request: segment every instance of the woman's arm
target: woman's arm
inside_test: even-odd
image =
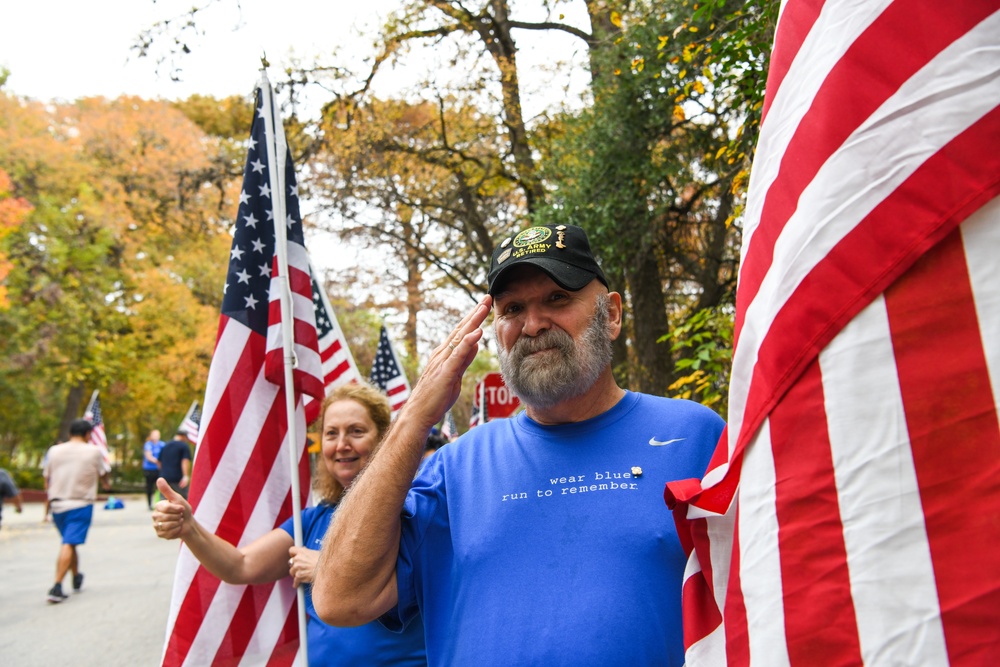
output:
[[[172,490],[163,478],[159,478],[157,485],[164,499],[156,504],[152,517],[154,529],[158,537],[165,539],[183,539],[189,549],[202,565],[221,580],[231,584],[257,584],[273,582],[289,575],[289,550],[294,544],[293,538],[282,529],[275,529],[240,549],[207,530],[193,518],[190,506],[184,498]]]

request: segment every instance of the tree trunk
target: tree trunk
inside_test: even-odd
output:
[[[475,23],[479,36],[500,71],[504,121],[508,134],[512,154],[517,167],[518,179],[525,195],[529,216],[544,202],[545,192],[537,173],[523,117],[516,59],[516,46],[510,31],[508,0],[491,0],[490,7],[492,21]]]
[[[409,359],[415,362],[417,358],[417,316],[422,307],[421,282],[422,273],[420,258],[415,246],[419,241],[414,230],[412,222],[412,212],[409,208],[401,213],[401,224],[406,242],[404,246],[406,270],[405,294],[406,320],[404,331],[404,343]]]
[[[718,307],[729,290],[730,281],[723,270],[725,250],[732,230],[726,226],[726,221],[732,212],[734,196],[731,191],[731,182],[727,180],[719,184],[720,204],[715,217],[702,233],[706,239],[706,247],[700,274],[698,277],[702,290],[696,310]]]
[[[663,396],[667,395],[667,389],[674,379],[673,360],[667,344],[658,344],[656,340],[670,329],[664,305],[658,261],[652,248],[645,248],[639,251],[629,275],[629,282],[633,311],[632,315],[634,334],[633,346],[635,357],[635,387],[638,391]]]
[[[69,434],[70,424],[75,420],[80,418],[84,397],[85,389],[82,382],[70,388],[67,397],[65,409],[60,425],[58,440],[63,443],[69,439]]]
[[[611,3],[607,0],[586,0],[586,5],[591,27],[592,43],[588,50],[589,64],[592,85],[608,80],[608,72],[613,69],[609,63],[603,62],[600,45],[612,44],[615,38],[621,34],[622,30],[611,22]]]

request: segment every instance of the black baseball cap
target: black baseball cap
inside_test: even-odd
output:
[[[596,278],[608,288],[608,281],[593,255],[585,231],[577,225],[551,225],[533,226],[503,240],[494,251],[488,276],[488,294],[494,295],[500,278],[512,267],[528,264],[538,267],[562,288],[573,291],[580,290]]]

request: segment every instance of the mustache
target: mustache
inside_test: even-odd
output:
[[[513,345],[509,353],[515,358],[522,359],[526,356],[539,351],[555,347],[564,353],[572,349],[573,343],[572,337],[564,331],[556,329],[550,329],[534,337],[521,337]]]

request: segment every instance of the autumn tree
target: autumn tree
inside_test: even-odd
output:
[[[289,73],[290,89],[318,83],[332,92],[335,125],[324,115],[325,170],[339,175],[342,194],[359,185],[372,170],[328,149],[339,129],[358,158],[385,170],[400,169],[399,154],[407,154],[409,174],[461,163],[473,151],[512,192],[502,218],[483,218],[495,237],[528,222],[573,222],[586,227],[611,279],[629,302],[625,333],[615,349],[616,376],[627,387],[664,395],[687,373],[676,366],[691,353],[690,345],[671,345],[673,332],[691,331],[685,324],[700,311],[711,311],[697,322],[714,323],[731,311],[740,239],[740,218],[777,1],[689,0],[554,0],[513,4],[505,0],[409,0],[389,19],[378,39],[369,72],[352,84],[343,67],[311,67]],[[523,108],[525,78],[517,40],[528,34],[570,35],[584,51],[592,85],[581,103],[528,120]],[[355,237],[367,232],[372,242],[387,246],[390,237],[404,263],[418,239],[449,238],[434,197],[400,197],[401,184],[413,180],[409,177],[368,179],[363,199],[381,210],[366,220],[360,210],[341,211]],[[473,108],[496,128],[456,150],[453,142],[436,140],[436,151],[426,151],[427,137],[406,133],[420,125],[393,127],[400,115],[386,110],[395,104],[414,117],[423,105],[436,105],[440,137],[448,137],[449,113]],[[376,98],[374,82],[391,64],[407,65],[432,50],[438,66],[390,101]],[[489,256],[486,244],[479,253],[456,252],[463,276],[482,276]],[[459,214],[479,223],[469,212],[492,212],[478,203]],[[565,18],[582,7],[586,25]],[[491,194],[489,190],[469,190],[471,202]],[[415,272],[437,264],[410,264]],[[459,273],[444,273],[453,284]],[[402,302],[416,309],[413,298]]]
[[[619,33],[593,57],[602,76],[593,79],[594,104],[581,113],[565,117],[547,131],[545,177],[558,184],[539,220],[574,220],[591,230],[607,271],[619,279],[628,302],[627,345],[615,351],[621,379],[630,386],[650,393],[671,394],[671,385],[686,373],[676,367],[689,348],[660,343],[704,309],[732,311],[739,254],[741,208],[749,166],[749,142],[755,134],[753,118],[757,97],[747,95],[746,89],[762,93],[766,49],[754,48],[737,56],[732,35],[760,17],[758,13],[741,18],[742,3],[712,3],[713,14],[682,2],[659,3],[633,2],[626,13],[612,11],[610,20]],[[763,42],[767,28],[761,27],[753,35]]]
[[[676,365],[686,350],[658,343],[700,309],[731,309],[740,241],[739,215],[749,162],[746,139],[752,136],[754,106],[762,89],[767,50],[758,46],[769,38],[768,11],[775,6],[713,0],[707,4],[586,1],[587,29],[569,23],[559,9],[579,3],[563,2],[540,3],[543,11],[521,4],[516,13],[505,0],[460,3],[447,0],[412,0],[386,24],[373,72],[393,60],[403,62],[418,45],[432,43],[479,78],[452,80],[438,99],[459,99],[493,116],[502,125],[501,144],[479,143],[481,151],[492,152],[525,204],[521,217],[513,211],[512,222],[573,222],[587,228],[611,278],[629,302],[625,333],[616,348],[616,373],[626,387],[666,395],[678,377]],[[587,50],[593,102],[583,110],[525,122],[515,36],[531,31],[570,34]],[[424,98],[444,84],[432,76],[421,82]],[[398,145],[375,140],[366,145],[374,153],[398,149]],[[392,121],[374,113],[357,121],[379,125]],[[398,184],[385,179],[379,194],[390,196]],[[480,272],[489,262],[488,256],[462,257],[463,263],[480,259]],[[413,149],[410,156],[424,161],[428,157]],[[502,234],[509,228],[494,222],[492,228]]]
[[[167,103],[125,98],[109,101],[95,97],[64,105],[42,105],[3,94],[0,98],[0,167],[9,172],[14,193],[33,207],[23,221],[2,243],[12,265],[5,282],[11,307],[0,314],[0,328],[9,344],[0,360],[0,375],[31,390],[19,395],[21,406],[37,407],[36,416],[11,436],[36,452],[55,441],[71,419],[78,418],[90,389],[99,388],[113,446],[121,433],[124,447],[153,425],[168,429],[176,425],[190,401],[203,393],[218,317],[218,307],[230,241],[229,232],[238,184],[218,167],[232,158],[187,117]],[[123,450],[119,456],[126,461],[135,453]]]
[[[410,355],[417,351],[417,317],[429,308],[441,315],[456,307],[454,298],[450,305],[439,298],[442,288],[456,287],[473,299],[485,290],[485,272],[500,225],[513,226],[524,203],[519,190],[497,154],[503,140],[493,118],[452,100],[409,103],[404,101],[372,99],[364,103],[346,102],[327,106],[321,126],[321,141],[310,162],[310,191],[326,214],[323,219],[334,221],[343,237],[378,251],[385,260],[395,256],[400,278],[393,280],[380,271],[380,291],[403,295],[395,302],[382,297],[381,307],[395,307],[407,314],[405,330]]]

